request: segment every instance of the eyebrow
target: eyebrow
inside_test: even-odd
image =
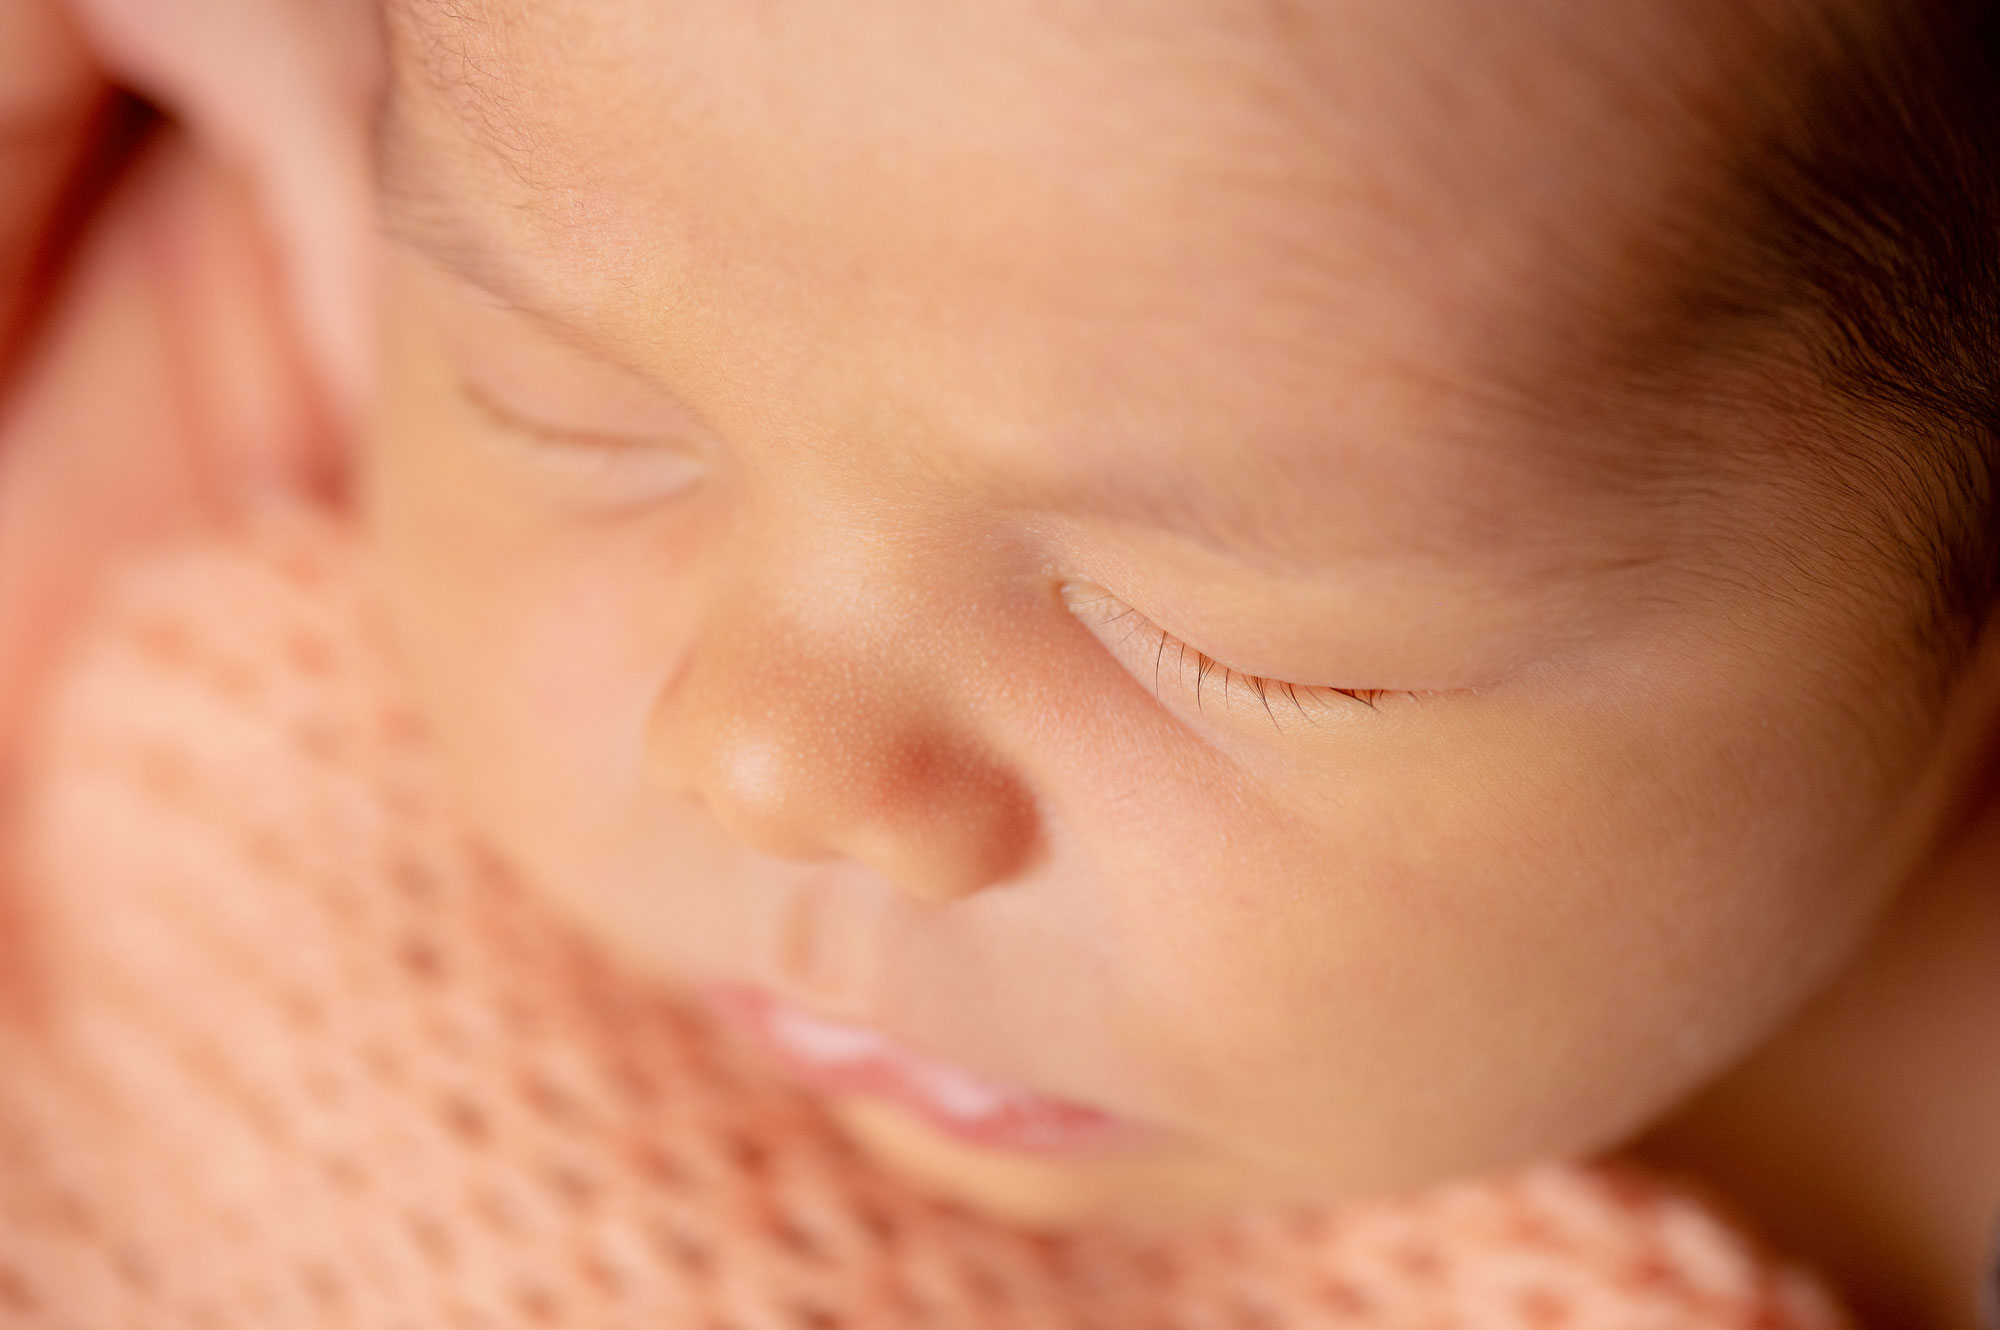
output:
[[[543,322],[568,325],[569,320],[525,272],[436,189],[416,182],[411,174],[386,166],[378,174],[378,221],[385,238],[409,248],[447,273],[463,280],[501,304]]]
[[[392,95],[380,120],[376,153],[377,219],[383,238],[403,246],[447,276],[457,278],[504,309],[526,317],[550,335],[576,349],[640,377],[650,377],[643,367],[630,361],[590,326],[576,303],[563,301],[548,283],[538,281],[520,261],[463,207],[464,193],[444,187],[445,175],[434,167],[425,148],[435,146],[436,140],[411,128]]]

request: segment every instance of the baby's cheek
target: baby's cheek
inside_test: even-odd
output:
[[[1108,970],[1091,985],[1110,1012],[1114,1056],[1128,1070],[1135,1099],[1173,1124],[1228,1151],[1272,1158],[1293,1174],[1304,1165],[1348,1179],[1367,1163],[1346,1146],[1370,1130],[1362,1111],[1375,1103],[1385,1080],[1427,1054],[1415,1033],[1424,1023],[1418,969],[1429,940],[1395,842],[1357,819],[1315,829],[1242,798],[1218,799],[1211,772],[1190,779],[1206,790],[1177,790],[1165,762],[1157,768],[1158,817],[1127,808],[1092,854],[1105,867],[1093,891],[1102,903],[1088,923],[1112,939],[1101,948]]]
[[[1757,862],[1759,847],[1727,834],[1689,834],[1714,812],[1689,795],[1707,753],[1612,727],[1494,724],[1490,715],[1464,725],[1440,724],[1373,752],[1358,742],[1310,786],[1227,799],[1182,790],[1178,817],[1159,805],[1156,836],[1126,841],[1126,870],[1112,875],[1120,973],[1115,985],[1135,1065],[1186,1126],[1271,1168],[1341,1189],[1390,1187],[1605,1145],[1663,1108],[1707,1071],[1680,1052],[1685,1029],[1696,1020],[1720,1026],[1711,1057],[1773,1017],[1771,1001],[1742,978],[1773,939],[1768,925],[1729,935],[1761,908],[1719,889]]]

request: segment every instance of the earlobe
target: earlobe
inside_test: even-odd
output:
[[[283,270],[289,303],[331,414],[349,428],[366,418],[373,396],[375,282],[369,144],[381,72],[380,33],[373,5],[357,0],[70,0],[78,19],[106,71],[152,99],[187,128],[201,150],[219,158],[250,181]]]

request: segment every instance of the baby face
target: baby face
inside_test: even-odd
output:
[[[1691,82],[1713,76],[1683,5],[1358,5],[1160,4],[696,4],[406,0],[396,16],[383,204],[393,247],[387,407],[365,469],[370,534],[411,681],[478,826],[549,897],[643,973],[824,1018],[821,1043],[884,1037],[1014,1093],[1048,1139],[953,1130],[910,1084],[833,1094],[864,1141],[934,1186],[1015,1216],[1393,1187],[1618,1142],[1769,1035],[1849,957],[1932,836],[1947,778],[1891,587],[1867,515],[1817,522],[1802,466],[1730,464],[1785,427],[1725,393],[1645,400],[1624,388],[1576,293],[1634,291],[1634,236],[1698,171],[1643,90],[1664,52]]]

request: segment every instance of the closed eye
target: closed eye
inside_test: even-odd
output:
[[[1062,589],[1065,600],[1151,688],[1158,699],[1168,702],[1170,689],[1191,695],[1197,713],[1206,713],[1211,705],[1222,708],[1256,706],[1276,725],[1283,719],[1313,720],[1330,705],[1359,706],[1375,711],[1393,690],[1306,684],[1240,671],[1180,639],[1116,597],[1095,587],[1073,584]]]
[[[533,419],[504,404],[470,378],[461,377],[459,386],[465,398],[488,423],[516,436],[550,448],[607,453],[650,446],[650,441],[636,434],[625,434],[602,430],[561,427]]]
[[[469,380],[461,380],[462,397],[473,409],[482,434],[496,435],[511,445],[502,451],[509,472],[516,472],[545,501],[583,509],[617,512],[645,509],[686,497],[707,475],[708,469],[695,450],[668,438],[553,426],[527,417],[501,404]]]

